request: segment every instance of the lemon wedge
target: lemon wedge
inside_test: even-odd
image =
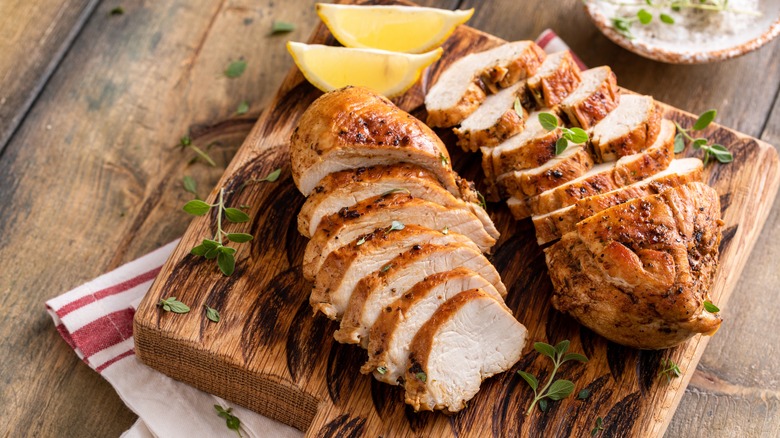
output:
[[[327,92],[349,85],[362,86],[372,89],[386,96],[391,97],[401,94],[411,87],[419,78],[423,70],[442,56],[441,48],[422,54],[406,54],[373,49],[360,49],[288,42],[287,47],[296,64],[308,81],[321,90]]]
[[[402,6],[374,6],[342,5],[319,3],[316,6],[317,13],[337,40],[346,47],[369,48],[409,53],[423,53],[441,45],[445,41],[458,25],[466,22],[473,15],[474,9],[453,11],[433,8]]]

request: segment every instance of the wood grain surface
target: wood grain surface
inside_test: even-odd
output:
[[[42,306],[44,301],[179,237],[190,219],[178,209],[187,198],[178,181],[186,174],[197,178],[202,196],[211,188],[292,64],[282,44],[288,39],[303,41],[317,21],[311,0],[268,1],[108,1],[81,15],[87,22],[72,19],[82,2],[53,0],[32,2],[4,2],[0,8],[0,101],[0,132],[5,132],[12,117],[18,127],[0,155],[0,302],[9,323],[0,325],[0,397],[6,409],[6,420],[0,423],[0,436],[119,436],[136,418],[103,379],[81,362],[58,336]],[[559,32],[587,64],[611,63],[624,86],[696,113],[714,107],[720,110],[718,121],[776,145],[780,144],[780,62],[780,44],[776,41],[757,52],[724,63],[685,67],[662,64],[640,58],[610,43],[589,22],[577,0],[492,0],[481,2],[433,1],[424,3],[445,8],[476,6],[471,25],[506,39],[529,39],[548,26]],[[780,303],[776,298],[780,281],[780,203],[776,203],[724,313],[726,321],[707,349],[668,429],[667,436],[775,436],[780,427],[780,362],[775,360],[780,334],[772,328],[780,316]],[[174,147],[189,130],[198,145],[220,142],[211,152],[220,168],[186,164],[192,155]],[[248,73],[238,79],[226,82],[221,75],[227,61],[243,55],[249,61]],[[270,24],[275,19],[293,22],[298,28],[293,34],[269,38]],[[100,105],[89,107],[88,100],[99,102],[107,78],[120,78],[124,85]],[[30,82],[40,91],[28,106],[11,102],[11,95],[30,96]],[[187,71],[200,71],[183,86],[171,86],[170,78],[183,77]],[[233,115],[242,99],[250,102],[250,112],[240,117]],[[110,17],[109,11],[120,4],[126,14]]]
[[[502,236],[491,257],[510,291],[506,302],[528,329],[530,340],[552,343],[571,338],[573,351],[584,352],[591,360],[586,366],[564,366],[562,376],[575,382],[576,391],[588,388],[592,394],[586,401],[569,398],[551,405],[549,412],[523,413],[533,394],[513,371],[521,369],[543,377],[550,365],[528,345],[520,362],[510,371],[486,381],[468,408],[453,417],[430,413],[413,414],[403,402],[403,391],[357,373],[366,355],[360,348],[338,344],[331,337],[335,324],[320,316],[312,318],[307,299],[312,285],[304,281],[299,270],[305,241],[297,232],[294,217],[304,200],[292,183],[289,173],[288,141],[298,117],[320,93],[293,70],[263,117],[259,120],[211,196],[212,203],[219,187],[225,188],[230,205],[247,205],[253,218],[250,228],[236,226],[235,231],[248,231],[257,237],[248,248],[239,247],[237,272],[230,278],[221,276],[212,262],[190,255],[188,250],[213,233],[216,215],[194,221],[136,313],[135,326],[136,351],[141,360],[171,376],[306,431],[308,436],[503,436],[581,436],[589,433],[598,417],[604,417],[605,436],[662,436],[710,338],[697,337],[679,347],[664,351],[638,351],[607,342],[548,306],[551,286],[541,252],[529,221],[515,222],[504,205],[495,204],[489,209]],[[721,251],[721,266],[712,293],[715,303],[725,306],[756,239],[780,184],[777,153],[770,145],[715,125],[704,133],[715,142],[727,144],[735,155],[734,164],[708,166],[705,178],[720,194],[725,225]],[[496,45],[500,40],[463,26],[448,40],[442,60],[430,69],[421,83],[429,85],[446,66],[464,54]],[[160,311],[158,301],[173,295],[197,310],[206,305],[218,308],[225,317],[219,324],[210,324],[201,310],[183,316]],[[455,154],[453,162],[462,175],[480,181],[480,164],[473,154]],[[418,85],[396,103],[424,119],[422,107],[423,86]],[[659,375],[662,359],[671,358],[683,369],[683,377],[669,381]],[[279,166],[284,176],[276,183],[243,187],[247,181],[263,177]],[[696,118],[665,105],[665,116],[687,126]],[[333,43],[322,25],[312,40],[319,43]]]

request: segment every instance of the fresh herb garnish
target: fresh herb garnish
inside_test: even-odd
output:
[[[667,383],[669,383],[672,378],[680,377],[682,375],[681,371],[676,363],[671,359],[662,359],[661,362],[662,369],[659,371],[658,375],[659,377],[663,375],[667,378]]]
[[[591,437],[596,436],[599,432],[604,430],[602,417],[597,417],[596,421],[595,426],[591,431]]]
[[[242,438],[240,427],[241,423],[238,417],[232,414],[232,408],[225,409],[218,405],[214,405],[219,417],[226,419],[226,425],[228,429],[236,431],[239,437]]]
[[[385,366],[379,366],[381,367],[377,367],[376,370],[379,374],[383,375],[387,373],[388,370],[387,369]]]
[[[707,128],[713,121],[718,113],[714,108],[701,114],[697,119],[692,127],[688,129],[683,128],[675,121],[677,132],[674,142],[675,153],[679,153],[683,151],[685,147],[685,140],[690,141],[694,150],[704,150],[704,156],[703,161],[706,166],[712,158],[722,163],[729,163],[733,161],[733,156],[729,150],[724,146],[720,144],[709,144],[707,138],[693,138],[689,133],[692,131],[699,131]]]
[[[574,360],[585,363],[589,361],[586,356],[578,353],[566,353],[571,341],[565,340],[554,346],[541,342],[534,343],[534,349],[541,354],[550,358],[553,362],[554,367],[544,387],[539,389],[539,383],[536,377],[529,373],[519,370],[518,373],[529,385],[533,391],[535,396],[526,413],[528,416],[532,411],[534,406],[539,402],[541,409],[543,400],[547,398],[551,400],[557,401],[569,396],[574,390],[574,385],[571,381],[562,379],[554,380],[555,375],[561,365],[567,361]]]
[[[447,227],[446,225],[442,231],[441,231],[443,235],[448,235],[449,231],[448,225]]]
[[[248,242],[254,238],[251,234],[241,233],[227,233],[222,226],[222,218],[223,214],[228,221],[239,223],[247,222],[250,218],[247,214],[239,209],[225,206],[224,196],[225,192],[224,188],[220,190],[217,203],[211,204],[198,200],[189,201],[182,209],[191,215],[200,216],[205,215],[212,207],[217,207],[217,230],[213,239],[204,239],[201,244],[192,248],[191,254],[204,257],[210,260],[216,258],[218,266],[225,276],[230,276],[235,271],[235,257],[236,249],[223,244],[225,237],[229,242],[240,243]]]
[[[190,307],[180,301],[175,297],[170,297],[166,299],[161,299],[157,306],[163,307],[163,310],[179,314],[185,314],[190,311]]]
[[[577,396],[577,399],[584,400],[585,400],[589,397],[591,392],[590,389],[585,388],[580,391]]]
[[[295,30],[294,24],[288,22],[278,21],[274,21],[272,25],[272,34],[276,34],[285,33],[291,32]]]
[[[391,226],[388,228],[387,232],[389,232],[399,230],[403,230],[406,226],[402,223],[395,220],[391,222]]]
[[[186,191],[195,195],[196,199],[198,199],[197,187],[197,183],[196,182],[191,176],[185,175],[182,181],[183,187]]]
[[[571,128],[561,127],[562,136],[556,141],[555,150],[555,154],[559,155],[567,149],[570,141],[575,144],[579,144],[587,142],[589,139],[587,132],[580,128],[575,127]],[[538,115],[539,122],[545,130],[549,132],[553,131],[559,127],[559,120],[554,114],[543,112]]]
[[[219,312],[215,309],[208,306],[208,305],[204,304],[204,308],[206,309],[206,315],[209,320],[216,323],[220,321],[220,316]]]
[[[476,194],[479,200],[479,205],[485,210],[487,209],[486,200],[484,196],[478,191],[476,191]]]
[[[258,179],[255,178],[246,180],[241,186],[241,190],[248,185],[255,183],[268,182],[276,182],[279,178],[282,172],[282,168],[277,168],[266,176],[262,178]]]
[[[717,313],[721,310],[709,300],[705,300],[703,305],[704,305],[705,310],[711,313]]]
[[[111,10],[109,14],[113,16],[123,15],[124,14],[124,10],[123,7],[119,6],[117,6]]]
[[[419,380],[424,383],[427,381],[427,376],[425,372],[417,372],[415,375],[415,377]]]
[[[440,153],[439,159],[444,166],[447,166],[449,162],[449,159],[442,153]]]
[[[366,240],[366,238],[367,237],[363,236],[356,242],[356,246],[360,246],[364,244],[365,244]]]
[[[238,59],[240,60],[233,61],[228,65],[224,72],[224,75],[229,78],[237,78],[241,76],[245,71],[247,66],[247,62],[242,59]]]
[[[516,98],[514,102],[513,108],[515,112],[521,119],[524,118],[524,110],[521,104],[520,98]]]
[[[238,115],[242,115],[248,112],[249,108],[249,106],[248,102],[244,100],[240,102],[236,110],[236,114]]]
[[[208,154],[198,147],[193,144],[191,138],[186,135],[182,137],[181,136],[179,146],[182,150],[187,148],[191,150],[197,154],[196,159],[199,158],[201,159],[211,166],[216,168],[216,163]]]

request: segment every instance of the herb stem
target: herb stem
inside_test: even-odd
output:
[[[224,188],[221,188],[220,191],[217,206],[218,204],[217,223],[217,231],[214,240],[218,242],[221,245],[223,241],[222,239],[223,235],[222,224],[222,216],[224,205]]]
[[[548,389],[554,380],[555,375],[560,365],[559,361],[554,359],[554,366],[553,370],[544,387],[538,392],[534,390],[535,397],[531,404],[526,412],[526,415],[530,415],[530,414],[537,402],[545,397],[541,396],[540,398],[539,394],[546,394],[547,389]]]

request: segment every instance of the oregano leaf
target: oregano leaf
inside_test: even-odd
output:
[[[244,212],[239,209],[235,208],[224,208],[224,213],[228,220],[235,223],[241,223],[249,221],[250,217]]]
[[[229,78],[237,78],[241,76],[246,69],[248,63],[244,60],[240,59],[231,62],[225,70],[224,75]]]
[[[220,321],[220,316],[219,312],[215,309],[210,307],[209,306],[204,304],[204,306],[206,310],[206,317],[211,321],[216,323]]]
[[[217,263],[220,269],[225,276],[230,276],[234,272],[235,266],[235,259],[233,255],[225,252],[219,252],[217,259]]]
[[[251,234],[243,233],[228,233],[227,236],[228,240],[238,243],[242,243],[250,241],[254,238]]]
[[[556,141],[555,150],[555,154],[558,155],[562,154],[568,147],[568,141],[565,137],[561,137]]]
[[[707,128],[717,115],[717,110],[713,109],[709,109],[711,110],[706,111],[699,116],[694,124],[692,129],[697,131]]]
[[[534,349],[541,354],[551,358],[551,359],[555,360],[556,352],[555,348],[551,345],[541,342],[534,342]]]
[[[555,130],[558,126],[558,120],[556,116],[550,113],[546,112],[541,112],[538,116],[538,120],[544,129],[549,132]]]
[[[210,210],[211,206],[207,203],[203,201],[199,200],[191,200],[184,205],[182,209],[189,214],[197,216],[202,216],[206,214]]]
[[[549,388],[546,394],[549,399],[553,400],[559,400],[569,396],[574,390],[574,385],[571,381],[562,379],[554,381]]]
[[[538,386],[538,381],[535,376],[529,373],[519,370],[517,372],[529,385],[533,390],[534,392],[537,390]]]
[[[674,152],[675,154],[683,152],[685,148],[684,138],[682,133],[677,133],[674,139]]]

